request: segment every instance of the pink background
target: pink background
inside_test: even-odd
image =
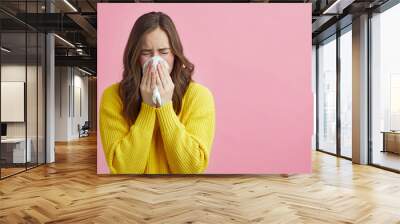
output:
[[[208,87],[213,93],[216,104],[216,133],[209,165],[206,173],[232,174],[247,173],[255,174],[274,173],[311,173],[311,143],[313,124],[313,101],[311,87],[311,4],[236,3],[232,4],[208,3],[173,4],[157,3],[114,4],[104,3],[98,5],[98,103],[104,89],[111,84],[120,81],[122,72],[122,61],[123,51],[130,31],[137,18],[143,14],[152,11],[161,11],[169,15],[175,23],[187,56],[195,66],[194,80]],[[105,160],[100,138],[98,133],[98,174],[109,173]]]

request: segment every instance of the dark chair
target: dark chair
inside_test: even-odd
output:
[[[84,137],[90,136],[89,135],[90,124],[89,121],[85,121],[84,125],[80,126],[78,123],[78,126],[79,138]]]

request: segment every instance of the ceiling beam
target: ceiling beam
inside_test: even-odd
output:
[[[346,8],[354,2],[356,0],[337,0],[331,3],[323,12],[323,14],[342,14],[345,8]]]

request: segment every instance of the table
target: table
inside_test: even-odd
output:
[[[400,154],[400,131],[384,131],[380,133],[383,133],[383,148],[382,152],[390,152],[398,154]]]
[[[31,148],[32,142],[30,138],[24,139],[26,138],[7,138],[5,139],[1,139],[1,159],[5,159],[6,164],[7,163],[22,163],[31,162]],[[26,149],[26,154],[25,151],[25,146],[26,142],[28,143]]]

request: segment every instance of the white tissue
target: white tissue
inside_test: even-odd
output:
[[[143,68],[143,75],[149,63],[152,62],[153,69],[154,68],[156,68],[159,63],[164,63],[168,70],[168,64],[162,57],[158,56],[153,56],[153,57],[149,59],[144,63]],[[159,105],[163,105],[162,104],[160,93],[157,86],[156,86],[153,91],[153,94],[152,99],[154,104],[160,103],[159,104]]]

